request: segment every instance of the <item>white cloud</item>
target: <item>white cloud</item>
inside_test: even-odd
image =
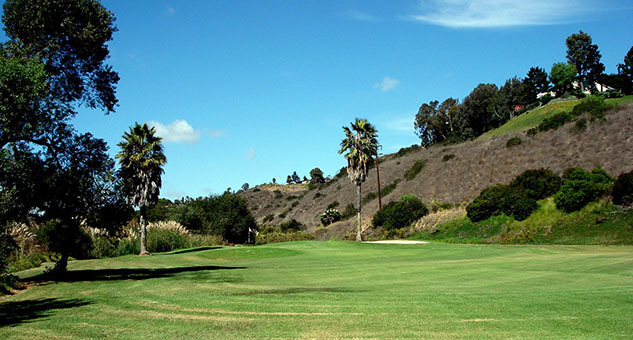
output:
[[[256,156],[255,150],[251,147],[248,150],[248,151],[246,155],[248,159],[254,159]]]
[[[374,87],[378,88],[382,91],[384,92],[394,88],[399,85],[400,81],[397,79],[391,78],[387,76],[386,75],[381,82],[375,84]]]
[[[176,143],[181,142],[185,142],[191,144],[197,142],[199,139],[201,134],[199,130],[194,130],[192,126],[185,120],[177,120],[167,125],[165,125],[156,121],[149,121],[147,124],[154,127],[158,136],[163,138],[163,142],[168,143],[172,142]]]
[[[359,21],[381,21],[381,18],[380,18],[376,16],[359,11],[355,10],[350,10],[347,14],[348,17]]]
[[[578,15],[592,10],[591,2],[580,0],[481,0],[434,0],[430,1],[422,1],[420,7],[424,14],[409,16],[414,20],[436,25],[454,28],[482,28],[560,24],[568,22]]]

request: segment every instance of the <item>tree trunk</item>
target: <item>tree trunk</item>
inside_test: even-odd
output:
[[[55,265],[53,269],[53,273],[56,277],[57,276],[61,275],[67,271],[67,266],[69,255],[67,252],[63,252],[60,259]]]
[[[356,241],[360,242],[361,240],[362,242],[361,231],[361,198],[361,183],[357,184],[357,196],[358,201],[357,202],[357,230]]]
[[[140,228],[140,254],[138,255],[149,255],[149,252],[147,251],[146,238],[146,207],[141,205],[140,210],[139,226]]]

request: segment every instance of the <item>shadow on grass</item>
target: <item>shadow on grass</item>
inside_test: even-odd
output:
[[[203,251],[217,249],[223,248],[219,246],[204,246],[206,247],[201,247],[189,249],[175,251],[167,253],[159,254],[160,255],[171,255],[188,253],[193,252]]]
[[[182,267],[160,268],[151,269],[145,268],[128,268],[106,269],[84,270],[74,270],[68,271],[60,275],[52,276],[46,273],[38,275],[28,279],[26,281],[39,282],[57,281],[62,282],[93,281],[133,280],[142,280],[156,278],[163,278],[172,276],[181,273],[219,270],[242,269],[246,269],[246,267],[214,266],[191,266],[189,267]]]
[[[52,314],[49,311],[57,309],[63,309],[79,307],[90,304],[92,303],[90,302],[78,299],[62,299],[49,298],[44,299],[9,302],[0,303],[0,327],[10,326],[14,326],[20,323],[27,322],[31,320],[46,317]]]

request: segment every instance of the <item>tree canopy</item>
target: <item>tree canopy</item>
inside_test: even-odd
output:
[[[566,38],[567,52],[567,59],[569,63],[575,66],[577,74],[576,78],[579,82],[584,91],[585,85],[591,89],[593,89],[601,74],[604,72],[605,68],[601,61],[601,55],[596,44],[593,44],[590,36],[582,31],[579,31],[579,33],[573,34]]]
[[[559,96],[566,90],[570,88],[573,81],[577,74],[576,67],[572,64],[562,62],[558,62],[553,65],[550,72],[550,80],[553,84],[553,88],[556,92],[556,95]]]

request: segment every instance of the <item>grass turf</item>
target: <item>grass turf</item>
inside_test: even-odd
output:
[[[251,247],[219,248],[144,257],[130,256],[100,260],[72,261],[67,281],[54,283],[42,281],[38,275],[41,268],[22,272],[21,276],[32,280],[35,284],[22,293],[2,298],[0,304],[0,339],[93,339],[332,338],[535,339],[629,339],[633,331],[633,246],[520,246],[431,244],[423,245],[387,245],[307,241]]]
[[[545,119],[553,116],[558,113],[565,112],[570,112],[573,110],[574,106],[581,102],[578,100],[564,100],[550,103],[532,110],[516,117],[498,128],[488,131],[479,138],[487,139],[493,136],[499,136],[511,133],[524,131],[537,126]],[[625,97],[605,100],[610,105],[622,106],[633,102],[633,96],[625,96]]]

